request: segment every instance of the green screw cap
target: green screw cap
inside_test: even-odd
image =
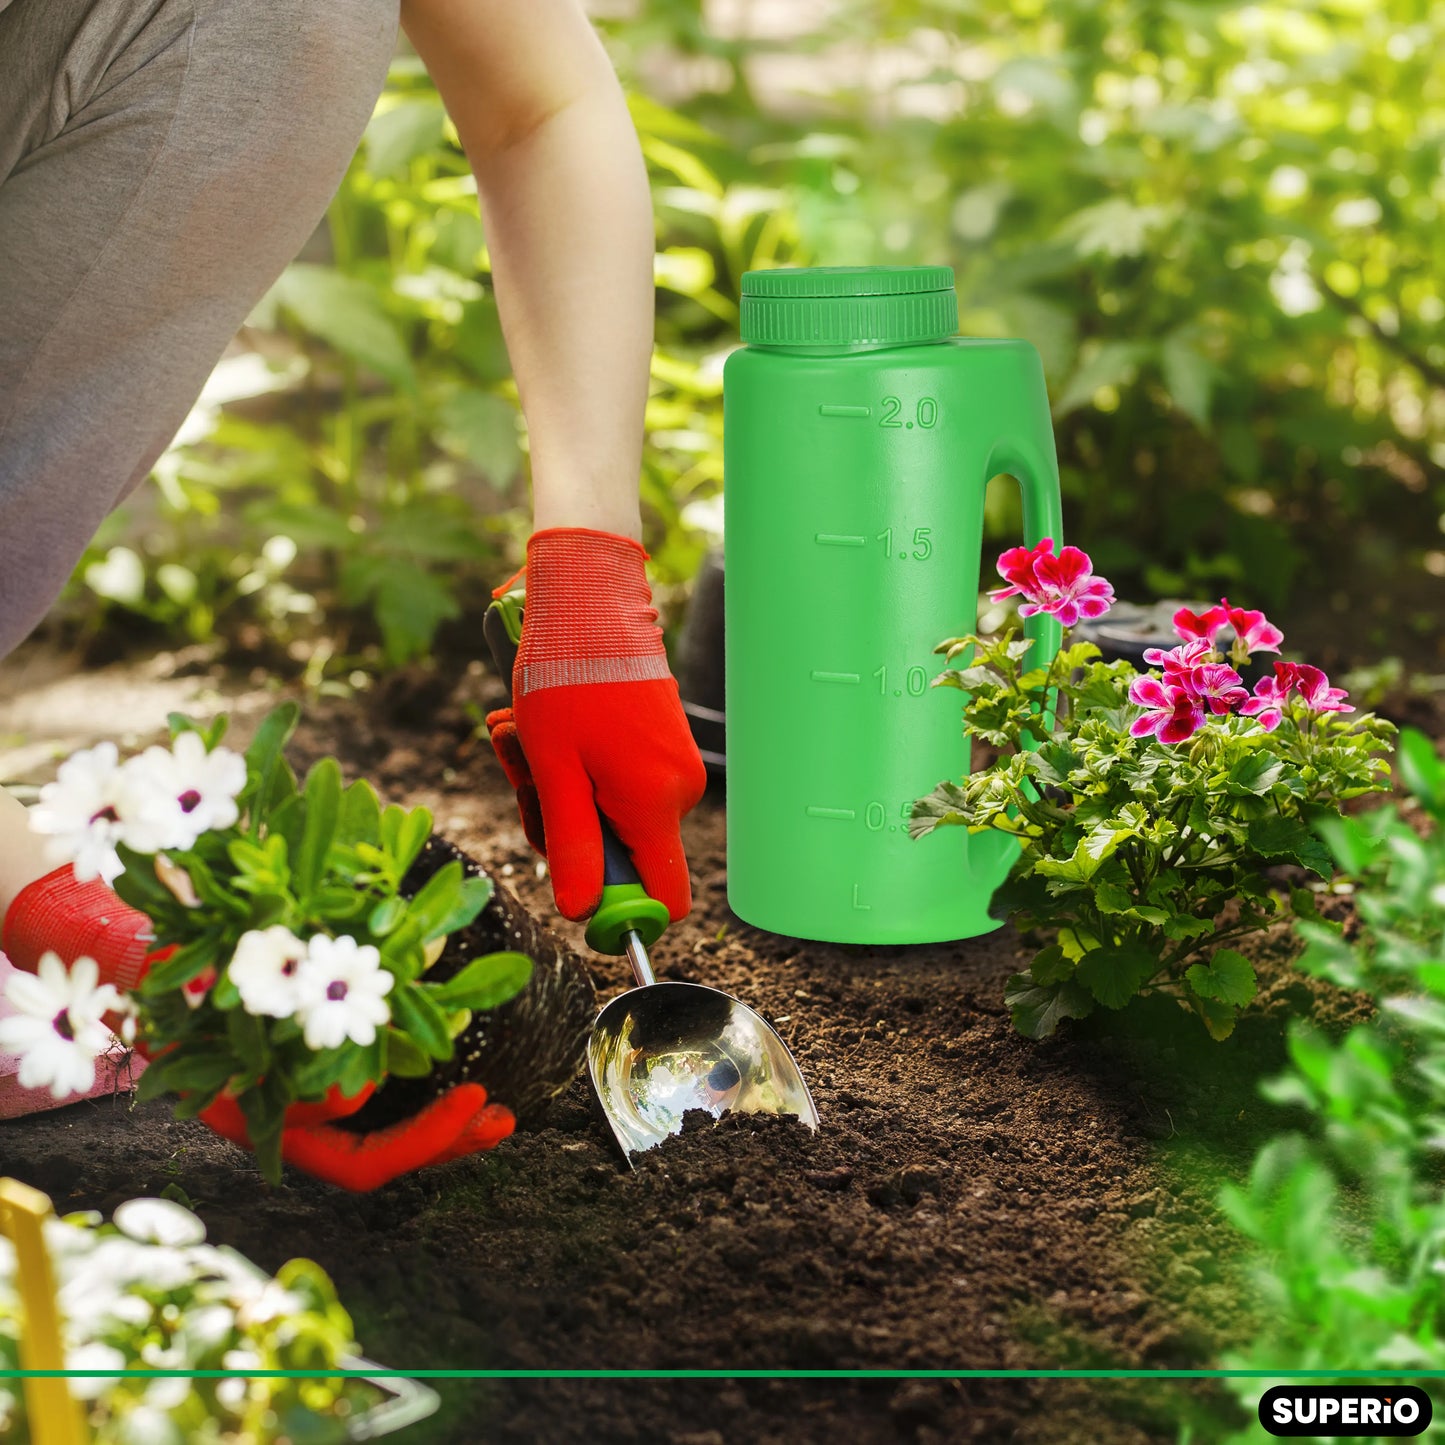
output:
[[[958,309],[952,268],[945,266],[853,267],[785,268],[745,272],[742,278],[740,331],[743,343],[770,346],[871,346],[900,345],[941,340],[958,332]]]

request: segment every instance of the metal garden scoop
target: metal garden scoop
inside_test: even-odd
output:
[[[586,930],[587,944],[599,953],[628,957],[637,986],[614,999],[601,1010],[588,1045],[588,1065],[595,1096],[627,1158],[651,1148],[681,1130],[687,1112],[701,1109],[718,1118],[725,1112],[791,1114],[815,1132],[819,1117],[797,1063],[776,1031],[755,1011],[720,990],[689,983],[657,982],[647,952],[670,922],[667,907],[647,894],[626,849],[603,818],[604,882],[602,901]],[[513,591],[489,606],[483,630],[497,665],[508,685],[521,631],[523,595]]]

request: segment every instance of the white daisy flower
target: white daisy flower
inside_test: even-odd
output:
[[[127,763],[124,770],[144,801],[147,820],[162,840],[157,847],[140,851],[159,851],[163,848],[188,849],[206,832],[234,826],[239,816],[236,798],[246,783],[246,765],[243,756],[222,746],[208,752],[199,733],[184,730],[168,748],[153,745]]]
[[[55,1099],[91,1089],[95,1083],[95,1060],[117,1041],[102,1019],[105,1012],[121,1008],[122,997],[112,984],[98,984],[99,972],[95,959],[79,957],[68,971],[56,953],[48,952],[41,957],[36,975],[14,971],[5,989],[5,999],[17,1012],[0,1020],[0,1047],[20,1055],[19,1084],[28,1088],[48,1087]]]
[[[225,1407],[238,1414],[244,1406],[251,1391],[251,1382],[244,1373],[263,1368],[264,1362],[259,1353],[249,1348],[236,1348],[226,1351],[221,1358],[221,1368],[238,1373],[217,1382],[215,1389],[217,1400]]]
[[[297,1012],[300,1002],[299,977],[307,955],[307,946],[284,926],[274,925],[263,930],[250,930],[240,937],[228,969],[228,975],[239,991],[243,1008],[252,1015],[288,1018]]]
[[[384,996],[393,988],[394,976],[382,967],[379,950],[371,945],[359,945],[353,937],[317,935],[309,940],[306,959],[297,975],[301,997],[298,1012],[306,1044],[313,1050],[336,1048],[347,1039],[364,1046],[375,1040],[377,1026],[387,1023],[391,1014]]]
[[[46,836],[45,853],[52,864],[73,863],[76,879],[83,882],[99,877],[109,885],[124,870],[115,849],[119,841],[135,846],[127,831],[137,812],[130,782],[119,765],[116,745],[104,741],[93,748],[76,752],[60,766],[56,780],[41,787],[40,800],[28,813],[31,830]]]
[[[70,1393],[80,1400],[96,1400],[118,1383],[119,1373],[127,1368],[126,1358],[121,1350],[104,1342],[91,1340],[66,1350],[65,1369],[77,1371],[115,1370],[115,1376],[95,1375],[73,1378],[69,1382]]]

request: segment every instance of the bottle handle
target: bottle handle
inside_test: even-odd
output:
[[[1018,480],[1022,501],[1024,545],[1034,547],[1045,537],[1052,537],[1057,551],[1063,544],[1059,476],[1050,433],[1047,452],[1033,444],[1005,445],[996,449],[989,461],[989,475],[1010,474]],[[1063,629],[1055,617],[1039,613],[1024,620],[1024,635],[1036,643],[1026,661],[1029,667],[1047,667],[1060,649]]]

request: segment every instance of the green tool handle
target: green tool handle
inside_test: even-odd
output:
[[[587,924],[586,941],[598,953],[620,956],[628,952],[628,934],[636,934],[644,949],[652,946],[671,920],[666,906],[646,893],[630,854],[599,809],[603,857],[603,888],[600,904]],[[490,604],[484,623],[484,635],[511,699],[511,681],[522,621],[521,597],[514,592]]]

